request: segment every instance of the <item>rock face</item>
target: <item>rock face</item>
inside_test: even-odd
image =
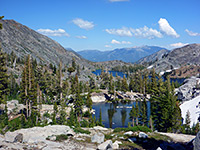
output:
[[[12,101],[7,101],[7,106],[6,104],[7,107],[8,115],[16,115],[20,113],[20,111],[24,111],[22,110],[26,108],[25,105],[21,104],[19,104],[18,100],[10,100]],[[3,104],[1,104],[0,107],[0,109],[5,109],[5,105]]]
[[[136,62],[139,64],[143,64],[157,61],[163,58],[161,57],[169,53],[169,50],[163,49],[159,51],[148,56],[142,58],[138,61]]]
[[[176,90],[176,94],[178,97],[178,99],[184,102],[185,101],[191,100],[191,99],[196,97],[196,96],[200,95],[200,89],[196,88],[199,87],[200,83],[200,78],[195,77],[191,77],[187,79],[186,79],[183,84],[182,86],[177,89]]]
[[[1,33],[0,40],[2,43],[2,47],[4,51],[9,53],[13,50],[15,52],[17,56],[22,57],[25,55],[30,54],[39,61],[42,61],[55,64],[58,65],[60,60],[64,63],[62,64],[67,64],[71,63],[72,58],[75,58],[77,62],[80,66],[80,68],[83,63],[85,67],[86,66],[90,66],[90,65],[87,60],[84,59],[74,52],[70,51],[72,50],[67,50],[60,45],[60,44],[53,40],[31,29],[26,26],[19,23],[13,20],[1,20],[2,25],[3,23],[3,28],[0,32]]]
[[[71,129],[70,128],[70,127],[62,125],[52,125],[54,126],[48,125],[50,126],[40,127],[35,127],[27,129],[23,129],[12,132],[7,132],[5,135],[5,140],[9,142],[13,142],[16,136],[20,134],[24,135],[23,136],[23,142],[28,143],[32,143],[46,140],[46,139],[48,136],[64,134],[74,134],[73,130]]]
[[[139,132],[139,138],[148,138],[148,135],[147,134],[143,132]]]
[[[111,149],[112,150],[113,148],[112,140],[108,140],[98,146],[98,149],[101,150],[106,150]]]
[[[171,69],[175,68],[179,68],[181,66],[189,64],[195,64],[199,65],[200,63],[200,58],[199,60],[200,54],[200,44],[190,44],[180,48],[177,48],[173,50],[166,55],[160,60],[154,64],[154,66],[156,70],[157,73]]]
[[[196,136],[193,142],[194,148],[194,150],[200,150],[200,131],[199,131]]]
[[[96,143],[100,143],[104,142],[104,136],[105,138],[104,134],[100,133],[98,133],[94,134],[91,138],[91,142]]]
[[[97,103],[101,102],[105,102],[106,100],[106,98],[104,94],[102,93],[92,93],[91,96],[92,102]]]

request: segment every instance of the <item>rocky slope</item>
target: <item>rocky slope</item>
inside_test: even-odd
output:
[[[93,50],[89,50],[79,51],[78,53],[83,57],[91,61],[97,62],[106,61],[117,60],[121,60],[125,62],[135,62],[139,60],[141,58],[152,54],[159,51],[160,50],[165,48],[163,48],[155,46],[143,46],[141,47],[137,47],[125,48],[115,49],[111,51],[105,51]]]
[[[142,58],[138,61],[135,63],[140,64],[153,63],[153,62],[158,61],[161,59],[162,59],[162,57],[170,52],[169,50],[163,49],[159,51],[148,56]]]
[[[2,44],[3,51],[8,52],[6,53],[11,53],[13,50],[18,57],[23,57],[29,54],[38,61],[45,63],[51,63],[57,65],[58,65],[60,60],[61,60],[63,64],[71,64],[72,58],[75,58],[76,62],[81,66],[89,67],[93,67],[92,66],[89,61],[86,60],[82,58],[74,52],[70,51],[67,50],[60,45],[60,44],[46,36],[42,35],[26,26],[19,23],[13,20],[2,20],[0,21],[3,25],[3,29],[0,32],[0,40]]]
[[[156,71],[156,72],[160,72],[172,69],[179,68],[182,66],[189,65],[200,65],[200,44],[190,44],[180,48],[177,48],[171,51],[163,58],[159,61],[154,64],[153,66],[155,67]]]

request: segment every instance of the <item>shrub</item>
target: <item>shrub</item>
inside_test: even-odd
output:
[[[63,141],[68,139],[68,136],[64,134],[60,134],[62,135],[57,135],[56,137],[56,141]]]
[[[73,132],[80,133],[90,134],[91,132],[87,130],[85,130],[81,128],[74,128],[73,130],[75,131]]]

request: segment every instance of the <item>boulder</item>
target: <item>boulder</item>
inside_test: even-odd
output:
[[[200,131],[199,131],[196,136],[193,142],[193,146],[194,146],[193,150],[200,150]]]
[[[94,142],[99,143],[105,142],[104,141],[104,136],[105,138],[104,134],[100,133],[98,133],[94,134],[91,138],[91,142],[96,143]]]
[[[197,84],[199,87],[200,79],[200,78],[194,77],[194,76],[187,79],[185,79],[183,85],[179,87],[179,88],[175,90],[179,100],[186,101],[190,100],[195,97],[199,95],[200,91],[200,90],[196,89]]]
[[[129,135],[130,136],[134,133],[131,131],[127,131],[129,132],[125,132],[124,135]]]
[[[113,149],[113,147],[112,140],[108,140],[98,146],[98,149],[100,150],[104,150]]]
[[[139,138],[148,138],[148,135],[147,134],[143,132],[139,132]]]
[[[156,150],[162,150],[159,146]]]
[[[73,136],[74,132],[72,128],[71,130],[69,126],[61,125],[48,125],[50,126],[40,127],[36,127],[25,129],[23,129],[17,130],[13,132],[7,132],[5,135],[5,141],[9,142],[13,142],[15,138],[19,133],[23,134],[23,142],[30,143],[32,143],[46,140],[46,138],[51,136],[53,135],[68,134],[72,134]]]
[[[121,141],[115,141],[113,144],[113,149],[119,149],[119,144],[123,144],[122,143]]]
[[[20,133],[15,137],[14,142],[17,142],[22,143],[23,141],[23,134]]]

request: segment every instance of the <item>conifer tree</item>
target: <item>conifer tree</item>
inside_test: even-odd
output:
[[[128,91],[128,86],[127,81],[125,75],[123,76],[122,85],[122,91],[124,92]]]
[[[3,103],[5,103],[6,99],[6,95],[7,95],[9,91],[8,86],[8,76],[7,72],[6,59],[6,54],[2,51],[1,46],[0,44],[0,104]]]
[[[142,102],[141,109],[140,108],[140,113],[141,123],[143,126],[146,125],[147,121],[147,105],[146,100],[145,98]]]
[[[187,134],[191,133],[190,132],[190,124],[191,122],[189,109],[186,114],[185,123],[185,129]]]
[[[132,124],[134,128],[135,122],[135,120],[137,116],[136,111],[136,109],[134,105],[132,105],[132,108],[129,114],[129,118],[132,119]]]

